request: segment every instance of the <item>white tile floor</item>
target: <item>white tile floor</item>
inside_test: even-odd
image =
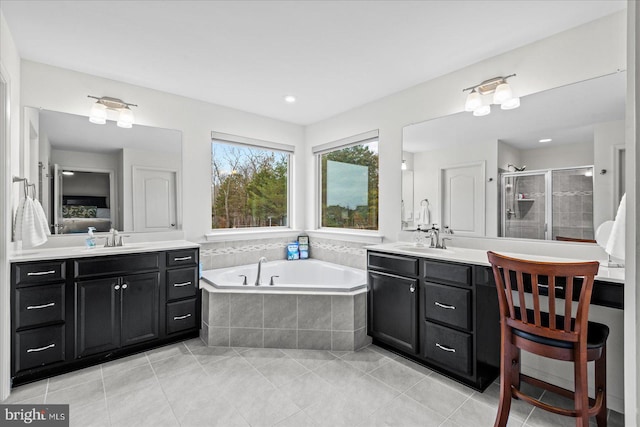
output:
[[[5,403],[69,403],[71,413],[71,425],[84,427],[97,426],[226,426],[446,426],[451,427],[492,426],[497,409],[498,385],[493,383],[484,393],[476,392],[427,369],[375,346],[354,352],[206,347],[198,338],[35,383],[17,387]],[[513,402],[509,426],[574,426],[573,420],[544,412],[519,401]],[[608,426],[613,427],[625,425],[621,414],[610,411]],[[557,402],[545,395],[541,399]]]

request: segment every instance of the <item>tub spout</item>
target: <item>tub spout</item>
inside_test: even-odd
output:
[[[261,285],[260,284],[261,270],[261,266],[263,262],[267,262],[267,258],[265,257],[261,257],[258,262],[258,266],[256,280],[254,285],[257,286]]]

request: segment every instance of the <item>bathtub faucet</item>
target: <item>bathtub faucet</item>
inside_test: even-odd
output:
[[[258,262],[258,266],[256,280],[254,285],[257,286],[261,285],[260,284],[261,270],[261,266],[263,262],[267,262],[268,261],[266,257],[260,257],[260,258]]]

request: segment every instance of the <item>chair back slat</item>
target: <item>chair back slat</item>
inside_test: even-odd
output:
[[[549,325],[550,329],[555,330],[556,328],[556,306],[555,302],[556,298],[555,299],[556,291],[556,276],[552,276],[548,278],[548,289],[549,289],[548,293],[550,296],[548,300],[549,314]]]
[[[566,263],[539,262],[512,258],[489,251],[488,258],[494,273],[500,307],[501,321],[512,327],[553,339],[567,339],[573,337],[572,341],[583,340],[579,332],[586,329],[588,313],[594,279],[599,267],[598,261]],[[574,280],[580,287],[576,316],[572,316],[572,307]],[[525,290],[530,281],[533,311],[526,308]],[[548,290],[548,312],[544,312],[540,290],[545,286]],[[557,279],[564,280],[564,303],[556,301],[556,292],[562,290],[562,283]],[[557,316],[564,317],[560,323]],[[512,294],[518,292],[517,298]]]
[[[531,282],[533,298],[534,314],[534,324],[538,327],[542,326],[540,306],[539,297],[539,289],[538,285],[539,281],[539,278],[537,274],[531,274]]]

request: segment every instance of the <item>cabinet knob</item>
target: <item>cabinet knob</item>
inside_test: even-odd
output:
[[[127,285],[126,283],[122,285],[122,289],[127,289],[128,287],[128,283]]]
[[[120,289],[120,285],[115,285],[114,288],[115,290],[119,290]]]
[[[410,288],[410,292],[413,293],[415,292],[416,288],[414,285],[411,285]]]

